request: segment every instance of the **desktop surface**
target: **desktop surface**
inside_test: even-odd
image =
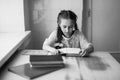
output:
[[[32,79],[35,80],[57,80],[55,79],[60,80],[120,80],[120,75],[119,77],[120,71],[120,65],[114,57],[112,57],[110,53],[106,52],[94,52],[89,56],[91,57],[67,57],[63,56],[63,61],[65,65],[65,67],[61,69],[50,73],[42,76],[37,76],[39,77]],[[4,68],[5,69],[0,71],[0,80],[29,80],[25,78],[9,71],[8,70],[9,67],[21,65],[28,63],[29,63],[29,55],[21,55],[20,53]]]

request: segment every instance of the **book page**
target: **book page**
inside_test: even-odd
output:
[[[51,55],[51,53],[47,51],[43,50],[25,50],[21,51],[21,54],[26,55]]]
[[[78,54],[82,52],[80,48],[63,48],[58,50],[63,54]]]

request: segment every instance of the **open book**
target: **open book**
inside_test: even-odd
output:
[[[77,56],[81,56],[78,54],[82,53],[82,50],[79,48],[61,48],[60,50],[59,48],[60,54],[67,56],[74,56],[72,57]],[[21,54],[26,55],[49,55],[47,56],[52,55],[52,53],[48,51],[44,50],[28,50],[30,49],[26,50],[28,49],[24,50],[21,52]]]
[[[51,53],[45,50],[38,50],[26,49],[27,50],[23,50],[22,49],[21,54],[26,55],[51,55]]]
[[[83,51],[79,48],[62,48],[58,50],[60,51],[60,53],[67,56],[81,56],[79,54]]]

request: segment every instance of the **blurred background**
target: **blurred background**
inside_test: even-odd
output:
[[[66,10],[71,10],[76,13],[77,17],[78,15],[78,19],[77,21],[78,27],[80,30],[84,30],[85,33],[86,31],[88,29],[84,26],[88,26],[87,22],[91,28],[91,24],[90,20],[91,22],[90,18],[88,23],[87,21],[90,16],[90,12],[89,11],[89,16],[87,12],[89,8],[91,3],[90,2],[89,4],[90,0],[30,0],[26,1],[26,0],[24,1],[25,9],[25,13],[26,19],[25,17],[26,21],[25,19],[26,23],[26,26],[29,26],[29,28],[32,32],[32,35],[31,44],[33,49],[41,49],[44,41],[45,39],[45,38],[49,37],[50,33],[57,28],[57,18],[58,14],[60,11],[65,9]],[[87,33],[86,33],[85,34],[88,38]],[[91,40],[90,38],[92,37],[89,37],[89,40]],[[83,13],[84,11],[84,15],[83,17]],[[89,31],[90,31],[92,30],[89,29]],[[84,22],[83,20],[84,17]],[[90,33],[90,34],[92,33],[88,32]],[[85,27],[82,27],[83,26]],[[82,29],[83,28],[85,29]]]
[[[0,0],[0,32],[8,32],[6,31],[15,32],[20,32],[22,31],[31,30],[32,35],[30,40],[29,41],[30,43],[28,47],[26,48],[33,49],[42,49],[42,45],[44,41],[57,26],[57,21],[56,23],[58,12],[59,14],[60,10],[67,9],[69,9],[73,11],[77,14],[78,18],[78,21],[77,21],[79,29],[83,31],[88,40],[92,42],[96,51],[106,51],[113,52],[120,51],[120,27],[120,15],[119,17],[120,11],[120,0],[22,0]]]
[[[88,40],[92,42],[94,46],[96,51],[106,51],[113,52],[120,51],[120,35],[119,37],[120,31],[119,33],[120,27],[120,15],[119,17],[120,11],[120,5],[119,7],[120,1],[118,0],[29,0],[25,2],[25,6],[27,2],[28,8],[28,12],[24,13],[29,17],[27,21],[29,21],[29,25],[30,29],[32,32],[32,43],[31,41],[32,48],[37,49],[41,49],[43,42],[44,41],[46,37],[48,37],[53,30],[56,29],[57,26],[56,21],[57,14],[58,14],[60,10],[65,9],[69,9],[74,11],[78,16],[78,25],[79,29],[83,31]]]

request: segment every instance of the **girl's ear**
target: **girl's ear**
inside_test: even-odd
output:
[[[75,29],[75,27],[73,27],[73,32]]]
[[[75,27],[75,26],[74,24],[73,31],[76,30]]]

